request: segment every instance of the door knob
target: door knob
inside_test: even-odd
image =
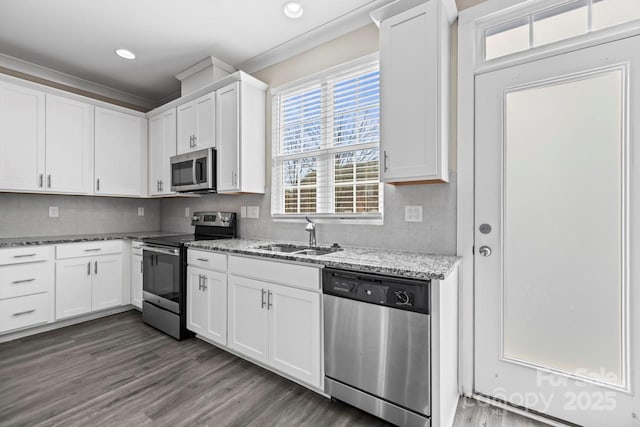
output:
[[[486,246],[481,246],[479,249],[480,256],[481,255],[485,257],[489,257],[492,253],[492,251],[490,247]]]

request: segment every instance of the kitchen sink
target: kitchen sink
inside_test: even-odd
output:
[[[257,249],[266,250],[274,252],[287,253],[305,255],[311,255],[320,256],[336,252],[342,250],[339,246],[331,247],[318,247],[312,248],[307,246],[289,245],[268,245],[255,248]]]

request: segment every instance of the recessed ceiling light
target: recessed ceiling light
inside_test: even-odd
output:
[[[132,60],[136,58],[136,55],[132,52],[126,49],[116,49],[115,52],[119,57],[129,60]]]
[[[299,18],[303,15],[304,11],[300,3],[292,1],[285,3],[285,4],[283,8],[284,14],[288,17],[294,19]]]

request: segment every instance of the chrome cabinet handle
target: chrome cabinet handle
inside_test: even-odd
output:
[[[99,251],[102,249],[100,248],[94,248],[90,249],[86,249],[83,251],[88,252],[92,252]]]
[[[23,283],[32,282],[36,280],[35,278],[30,278],[32,279],[26,279],[13,281],[12,283],[14,284],[18,284]]]
[[[47,177],[47,187],[50,188],[51,188],[51,184],[52,180],[50,173]]]
[[[383,170],[385,172],[387,172],[388,168],[387,161],[388,163],[388,155],[386,150],[384,150],[383,153],[384,153]]]
[[[197,136],[195,135],[193,135],[193,145],[195,149],[197,146]]]
[[[96,181],[96,190],[99,191],[100,191],[100,181],[99,177]]]
[[[484,257],[489,257],[492,253],[492,251],[490,247],[486,246],[481,246],[479,249],[479,253]]]
[[[18,316],[28,314],[35,312],[35,309],[31,309],[31,310],[24,311],[22,312],[14,313],[13,316]]]
[[[264,308],[266,303],[265,302],[265,297],[266,291],[267,290],[263,289],[261,291],[261,309],[263,309]]]
[[[208,259],[202,258],[197,258],[197,261],[206,262],[208,262]]]
[[[272,295],[273,295],[271,291],[268,291],[267,305],[267,309],[270,310],[273,305],[272,302]]]
[[[91,263],[90,261],[88,262],[87,275],[89,275],[91,274]]]
[[[158,190],[162,192],[163,190],[163,182],[161,179],[159,182],[159,187],[161,188]]]
[[[98,263],[99,262],[95,261],[94,268],[94,272],[97,276],[98,272]]]
[[[13,258],[18,258],[31,257],[36,255],[36,253],[31,253],[29,254],[24,254],[18,255],[14,255]]]
[[[140,264],[140,272],[142,275],[143,271],[143,262],[141,259]]]
[[[207,278],[206,275],[202,275],[202,283],[203,291],[205,291],[209,288],[208,287],[206,283]]]
[[[39,176],[39,187],[42,188],[43,186],[43,182],[44,176],[45,175],[41,174]]]

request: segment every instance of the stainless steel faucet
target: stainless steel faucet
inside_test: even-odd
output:
[[[306,231],[309,232],[309,246],[314,248],[317,244],[316,237],[316,224],[312,221],[310,220],[308,216],[307,215],[306,219],[308,223],[305,228]]]

